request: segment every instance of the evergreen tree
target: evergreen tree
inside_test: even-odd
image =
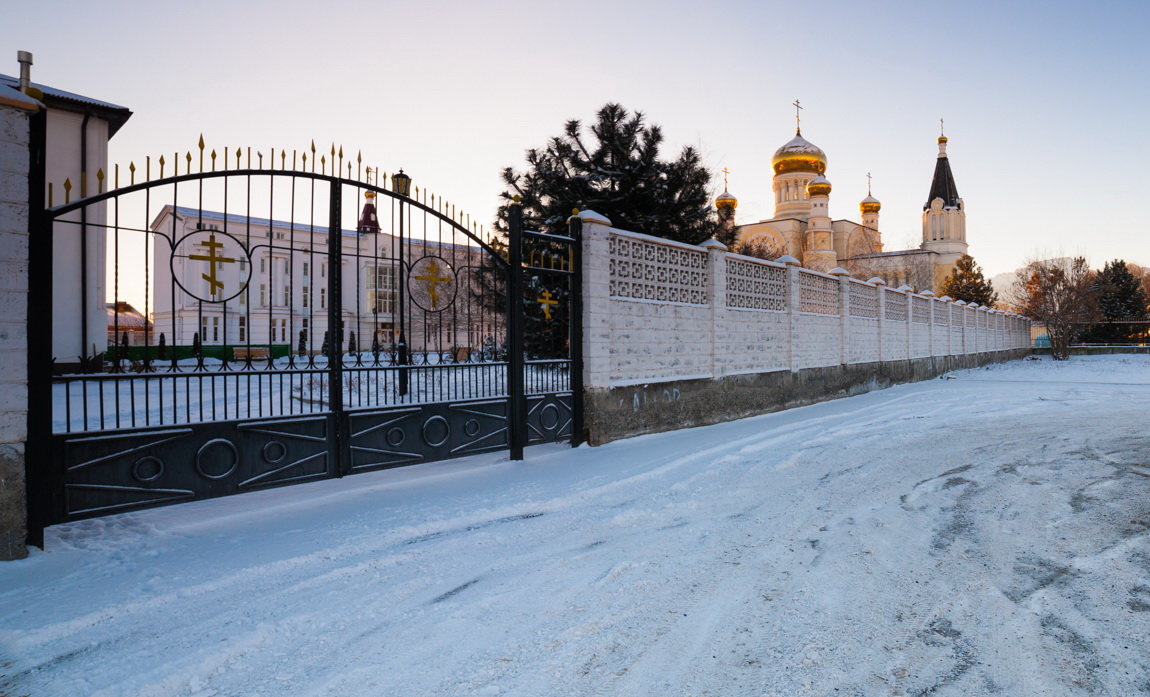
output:
[[[166,338],[164,333],[161,333],[159,338],[158,349],[158,358],[166,361],[167,357]]]
[[[1139,280],[1121,259],[1106,263],[1103,269],[1094,275],[1093,288],[1097,298],[1100,323],[1092,325],[1085,331],[1080,340],[1086,343],[1128,343],[1141,337],[1146,331],[1146,326],[1139,324],[1121,324],[1121,322],[1141,322],[1148,319],[1147,300]]]
[[[990,283],[986,280],[980,267],[970,255],[963,255],[957,262],[951,274],[945,279],[940,291],[940,295],[949,296],[956,301],[962,300],[968,303],[974,303],[984,306],[993,307],[999,298]]]
[[[504,204],[499,208],[496,230],[507,233],[508,208],[517,194],[522,200],[525,228],[557,234],[566,233],[566,221],[574,208],[591,209],[610,218],[615,227],[691,243],[701,242],[715,231],[715,221],[708,194],[710,175],[702,166],[697,151],[685,146],[676,160],[660,160],[660,147],[664,138],[660,126],[648,124],[642,112],[630,113],[618,104],[609,103],[600,109],[588,136],[579,120],[568,120],[562,135],[552,138],[544,148],[527,150],[527,171],[517,172],[509,166],[501,173],[507,188],[501,195]]]
[[[297,353],[302,356],[306,354],[307,352],[306,331],[302,328],[299,332],[298,338]]]
[[[350,331],[350,335],[348,349],[348,353],[353,354],[358,353],[358,347],[356,339],[356,335],[354,331]]]

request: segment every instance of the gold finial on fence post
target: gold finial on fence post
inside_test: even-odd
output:
[[[104,181],[105,175],[103,169],[99,168],[96,173],[97,185],[97,193],[101,194],[104,193]]]
[[[65,204],[70,203],[70,195],[72,187],[72,183],[70,178],[66,178],[63,187],[65,191]]]
[[[201,132],[198,142],[199,156],[199,170],[202,174],[204,170],[204,159],[205,141]],[[191,155],[189,151],[188,156],[188,165],[189,163],[188,174],[190,171]]]
[[[213,149],[210,154],[211,162],[211,171],[216,171],[216,165],[217,153],[215,149]]]

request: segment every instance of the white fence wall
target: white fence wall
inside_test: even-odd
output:
[[[1029,321],[1019,315],[957,303],[791,265],[729,254],[718,242],[695,246],[625,231],[588,221],[583,226],[585,269],[584,289],[585,381],[588,387],[612,387],[667,381],[975,353],[1028,347],[1030,340]]]

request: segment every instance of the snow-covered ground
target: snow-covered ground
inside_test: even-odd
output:
[[[924,695],[1136,695],[1150,690],[1150,357],[1098,356],[1062,362],[1022,361],[731,423],[621,441],[597,448],[535,447],[521,464],[492,454],[60,526],[49,531],[48,551],[0,567],[0,695],[207,697],[510,695],[733,696]]]

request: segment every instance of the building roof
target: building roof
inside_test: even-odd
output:
[[[206,221],[216,221],[236,225],[249,224],[256,226],[282,230],[293,229],[298,232],[326,235],[328,231],[328,226],[318,226],[230,213],[226,214],[217,211],[167,204],[157,213],[150,226],[154,230],[161,217],[166,213],[174,210],[178,215],[190,218],[201,218]],[[427,240],[415,237],[408,237],[408,243],[426,247],[479,249],[475,245]],[[341,229],[343,235],[358,237],[366,237],[370,235],[351,229]],[[381,237],[394,237],[390,234],[380,232]]]
[[[126,107],[95,99],[38,83],[32,82],[31,86],[38,89],[43,93],[44,97],[41,101],[48,106],[78,113],[94,112],[109,122],[109,137],[113,136],[119,129],[132,115],[131,110]],[[18,90],[20,82],[18,78],[0,73],[0,85],[4,85]]]
[[[935,171],[930,190],[924,209],[929,209],[931,201],[937,198],[942,198],[944,207],[960,207],[961,202],[951,170],[948,158],[943,152],[937,158]]]
[[[848,259],[861,259],[882,258],[902,256],[921,255],[938,255],[938,251],[919,249],[911,249],[909,250],[898,250],[894,251],[863,254],[848,257]]]
[[[107,324],[109,328],[118,327],[120,331],[131,330],[142,330],[150,326],[149,321],[135,307],[124,301],[106,303]]]

